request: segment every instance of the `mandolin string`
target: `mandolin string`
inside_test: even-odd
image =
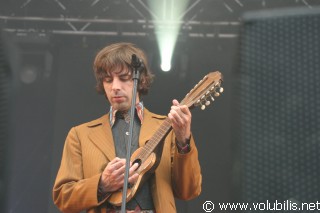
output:
[[[149,142],[146,144],[148,145],[147,147],[148,151],[151,151],[155,149],[155,148],[170,128],[169,124],[169,120],[167,117],[166,119],[161,125]]]
[[[171,126],[170,122],[168,118],[166,118],[154,135],[151,138],[148,142],[143,148],[140,154],[141,158],[145,158],[149,156],[153,150],[154,150],[161,140],[162,138],[169,130]],[[180,103],[182,105],[186,105],[189,107],[193,105],[196,100],[193,100],[200,94],[204,94],[204,91],[206,91],[210,89],[210,85],[216,81],[212,78],[213,81],[207,82],[207,80],[210,80],[206,75],[194,88],[190,90],[190,91]],[[197,90],[201,90],[198,93]],[[214,87],[216,87],[214,84]]]
[[[150,154],[155,148],[160,141],[161,139],[164,135],[170,128],[170,125],[169,127],[167,126],[171,124],[170,123],[168,118],[166,118],[154,135],[153,135],[149,141],[145,146],[145,150],[144,148],[141,153],[141,157],[143,158],[147,157],[146,155]],[[189,96],[191,97],[187,97],[188,95],[182,100],[180,104],[183,105],[187,105],[189,108],[192,104],[185,103],[188,98],[192,100],[193,100],[196,95],[194,94],[194,90],[198,89],[201,86],[199,85],[198,85],[190,91]],[[204,78],[202,81],[201,85],[204,85],[202,84],[206,82],[203,81],[208,79]],[[201,92],[203,92],[202,90]]]
[[[189,107],[196,102],[195,98],[198,96],[201,100],[201,96],[198,95],[201,94],[205,95],[206,91],[209,91],[210,93],[211,86],[212,84],[214,89],[221,85],[219,83],[220,82],[219,78],[218,81],[213,78],[207,78],[206,77],[202,80],[201,84],[197,85],[193,90],[202,90],[199,92],[195,92],[191,90],[189,99],[193,100]],[[218,82],[218,84],[216,86],[215,83]],[[207,82],[208,81],[210,82]],[[203,88],[200,88],[201,87]]]
[[[186,96],[181,102],[180,104],[183,105],[188,105],[186,106],[191,107],[196,100],[195,101],[195,97],[199,96],[199,94],[202,94],[204,90],[199,91],[201,92],[195,92],[205,84],[207,84],[206,80],[208,79],[206,75],[195,87],[190,90],[190,91]],[[189,99],[190,101],[187,100]]]
[[[168,119],[166,119],[161,125],[154,135],[151,138],[147,144],[146,144],[141,152],[141,157],[148,157],[145,155],[148,155],[150,151],[152,151],[156,146],[169,128],[167,127],[168,125]]]

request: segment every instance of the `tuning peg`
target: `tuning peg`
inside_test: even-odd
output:
[[[205,110],[206,106],[203,104],[201,104],[201,110]]]
[[[210,105],[210,101],[208,99],[205,103],[206,106],[209,106]]]
[[[221,92],[222,94],[224,92],[224,88],[223,87],[219,87],[214,90],[214,95],[215,97],[219,97]]]
[[[212,96],[211,94],[210,96],[210,98],[213,102],[215,100]]]

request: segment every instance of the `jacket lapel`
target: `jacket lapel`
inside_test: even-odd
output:
[[[91,141],[101,150],[110,161],[116,157],[114,143],[111,129],[109,121],[109,113],[100,118],[95,120],[88,123],[88,127],[90,128],[90,132],[88,136]],[[139,141],[139,147],[144,146],[147,141],[153,136],[159,126],[159,122],[162,123],[166,116],[159,115],[152,113],[144,107],[144,117],[140,132]]]
[[[147,141],[153,136],[158,129],[159,125],[160,127],[159,123],[163,122],[165,120],[166,116],[159,115],[152,113],[148,110],[145,107],[144,109],[144,115],[143,122],[141,126],[140,134],[139,139],[139,147],[140,147],[144,146]]]
[[[92,129],[91,130],[88,137],[105,155],[110,161],[116,157],[114,143],[111,128],[109,123],[108,114],[107,114],[94,121],[88,123],[88,127]]]

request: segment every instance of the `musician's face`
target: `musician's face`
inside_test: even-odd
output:
[[[114,72],[109,72],[109,73],[105,79],[104,78],[103,84],[106,95],[110,103],[114,109],[121,111],[125,111],[129,110],[131,105],[132,97],[133,82],[131,72],[129,72],[125,69],[126,70],[117,70]],[[139,94],[137,94],[137,98],[136,103],[140,102],[139,101]]]

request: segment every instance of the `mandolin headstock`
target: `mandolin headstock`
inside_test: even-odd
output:
[[[211,72],[208,74],[197,84],[194,87],[185,97],[181,102],[180,104],[182,105],[186,105],[190,108],[200,106],[203,111],[211,102],[215,100],[215,98],[220,96],[221,93],[223,93],[223,87],[221,86],[222,82],[222,74],[218,71],[214,71],[216,72]]]

